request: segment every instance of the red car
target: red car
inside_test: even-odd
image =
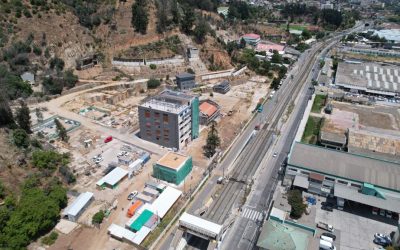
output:
[[[107,136],[109,137],[105,138],[104,143],[108,143],[108,142],[112,141],[113,137],[111,136]]]

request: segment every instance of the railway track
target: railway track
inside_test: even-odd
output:
[[[315,62],[320,51],[329,42],[324,42],[317,47],[310,56],[311,59],[305,64],[301,65],[299,70],[300,74],[291,81],[291,83],[284,85],[280,90],[283,101],[274,106],[271,114],[267,117],[271,122],[264,125],[263,127],[249,143],[240,154],[234,163],[234,167],[228,182],[223,187],[221,193],[208,210],[205,217],[222,225],[235,202],[240,195],[239,194],[245,189],[247,184],[251,181],[252,177],[259,166],[264,156],[268,151],[272,142],[272,137],[282,115],[286,109],[287,105],[294,99],[306,83],[308,77],[312,67]]]

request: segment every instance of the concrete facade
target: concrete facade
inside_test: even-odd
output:
[[[194,88],[196,85],[195,79],[195,75],[193,74],[187,73],[183,73],[181,74],[176,76],[176,81],[177,85],[180,90],[188,90]]]
[[[170,148],[180,149],[189,143],[193,139],[197,138],[198,134],[198,125],[199,121],[198,108],[198,98],[178,92],[170,91],[164,91],[159,95],[148,100],[138,107],[140,133],[140,137],[145,140]]]

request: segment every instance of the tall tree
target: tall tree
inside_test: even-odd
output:
[[[148,12],[146,6],[146,1],[148,0],[137,0],[132,6],[132,18],[131,22],[136,31],[141,33],[146,35],[148,23]]]
[[[216,122],[212,122],[211,125],[211,127],[207,137],[206,145],[203,146],[204,155],[209,158],[213,156],[216,152],[216,150],[220,145],[220,140],[217,129],[216,128]]]
[[[172,22],[176,24],[179,24],[180,20],[180,16],[178,3],[177,0],[172,0],[171,5]]]
[[[193,8],[189,6],[185,6],[184,10],[184,14],[183,18],[181,22],[181,27],[184,32],[188,34],[189,33],[191,32],[195,19],[195,14]]]
[[[15,123],[14,122],[14,121],[11,109],[5,96],[1,93],[0,94],[0,127],[7,126]]]
[[[35,111],[36,116],[39,124],[40,123],[43,121],[43,114],[40,109],[41,108],[36,108]]]
[[[53,120],[55,121],[56,129],[59,137],[62,141],[67,142],[68,142],[69,138],[67,134],[67,132],[65,128],[58,119]]]
[[[204,43],[205,39],[206,36],[210,29],[210,28],[207,22],[202,18],[196,26],[193,32],[197,42],[200,43]]]
[[[16,120],[20,128],[24,130],[29,134],[32,133],[31,128],[31,121],[30,112],[28,107],[24,101],[20,101],[20,106],[17,110],[16,116]]]
[[[158,33],[162,33],[166,31],[168,23],[167,10],[167,0],[159,0],[161,1],[157,2],[157,15],[158,19],[157,24],[157,31]]]

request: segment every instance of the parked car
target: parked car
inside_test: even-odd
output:
[[[325,232],[321,234],[321,235],[332,238],[334,240],[336,240],[336,235],[335,235],[331,233]]]
[[[107,143],[112,141],[113,139],[113,137],[111,136],[109,136],[105,138],[104,143]]]
[[[374,215],[378,215],[379,209],[375,207],[373,207],[372,210],[372,214]]]
[[[391,240],[390,236],[383,234],[379,233],[375,233],[374,238],[377,239],[383,239],[388,241],[391,242]]]
[[[274,159],[276,157],[278,153],[276,151],[273,155]]]
[[[134,198],[138,195],[138,191],[134,191],[130,193],[127,198],[128,200],[132,200]]]
[[[388,218],[392,218],[392,212],[390,211],[386,211],[386,217]]]
[[[328,205],[324,205],[326,206],[321,206],[321,209],[327,211],[332,212],[333,211],[333,207]]]
[[[375,244],[385,247],[389,246],[391,243],[383,238],[375,238],[373,241]]]

